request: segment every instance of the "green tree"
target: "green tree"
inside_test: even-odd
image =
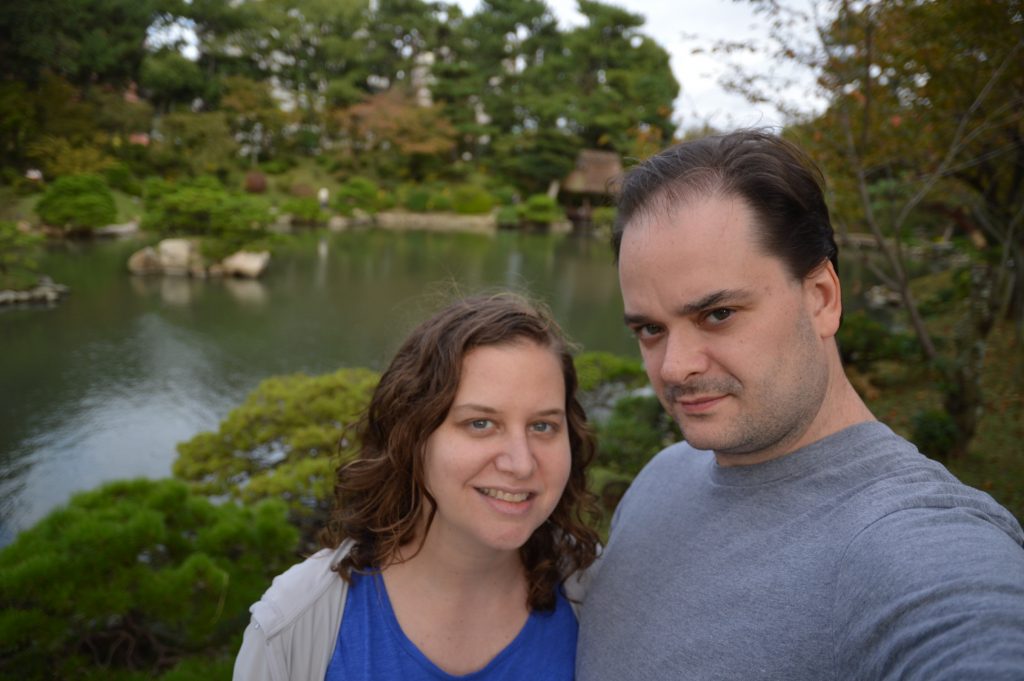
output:
[[[372,4],[366,20],[366,52],[367,84],[373,93],[393,88],[413,89],[418,67],[425,66],[422,57],[436,48],[440,24],[435,4],[421,0],[381,0]]]
[[[163,671],[187,656],[212,656],[234,650],[233,642],[248,620],[247,606],[257,598],[272,576],[294,560],[298,534],[286,521],[284,504],[271,500],[249,508],[230,503],[214,504],[190,493],[186,484],[172,480],[117,481],[74,496],[67,506],[54,511],[0,552],[0,677],[24,679],[118,678],[130,670]]]
[[[330,507],[335,469],[339,462],[356,455],[359,445],[352,429],[363,411],[378,380],[377,374],[364,369],[343,369],[331,374],[312,377],[299,374],[267,378],[221,423],[217,432],[204,432],[178,446],[179,456],[172,467],[176,476],[188,481],[201,493],[250,501],[269,498],[284,500],[289,506],[293,521],[303,527],[308,539],[321,526]]]
[[[639,30],[645,21],[642,17],[617,7],[592,0],[578,0],[579,9],[588,23],[569,32],[565,44],[571,59],[566,65],[570,82],[576,83],[574,96],[566,113],[570,126],[583,140],[587,147],[612,149],[623,152],[631,147],[631,138],[657,130],[660,139],[670,140],[676,129],[672,121],[673,103],[679,91],[679,85],[671,71],[668,52]]]
[[[175,49],[166,48],[146,55],[141,65],[139,80],[140,84],[154,105],[162,112],[167,112],[176,104],[190,105],[194,100],[208,94],[205,76],[196,62],[187,58]]]
[[[258,81],[242,76],[228,76],[221,81],[220,109],[227,113],[230,127],[236,139],[243,140],[243,154],[251,159],[253,166],[260,161],[272,158],[283,150],[284,130],[289,121],[289,117],[272,94],[270,83]]]
[[[238,158],[238,145],[229,128],[226,113],[221,111],[203,112],[182,112],[168,114],[160,118],[157,128],[159,134],[151,149],[151,158],[157,166],[168,171],[185,171],[195,176],[211,174],[224,178],[235,165]]]
[[[339,164],[348,164],[350,170],[385,177],[407,178],[422,181],[445,159],[454,146],[455,131],[445,117],[440,106],[425,106],[418,104],[412,96],[401,88],[394,88],[369,97],[363,102],[333,113],[333,122],[340,131]]]
[[[437,80],[434,87],[435,97],[444,104],[459,134],[459,153],[488,162],[504,157],[504,153],[497,145],[512,146],[506,138],[555,127],[566,106],[566,98],[573,89],[566,80],[567,76],[551,66],[562,51],[562,36],[552,13],[543,0],[485,0],[474,14],[465,18],[455,11],[440,36],[437,60],[432,71]]]
[[[3,3],[0,7],[0,54],[0,71],[20,81],[34,83],[48,70],[59,75],[80,86],[92,83],[106,83],[121,85],[137,79],[139,66],[144,56],[147,32],[159,14],[166,0],[36,0],[30,3]]]
[[[774,25],[774,58],[810,68],[828,105],[824,113],[790,129],[825,165],[835,188],[835,212],[841,225],[861,225],[872,233],[885,261],[874,273],[899,294],[923,354],[941,374],[946,406],[959,428],[953,455],[965,453],[983,407],[980,374],[988,336],[1000,311],[1006,309],[1020,331],[1024,318],[1024,287],[1017,272],[1024,256],[1024,201],[1024,141],[1024,17],[1017,2],[950,3],[891,0],[870,3],[818,2],[810,27],[817,40],[807,44],[787,30],[808,17],[766,0],[751,1]],[[974,236],[975,245],[961,251],[972,258],[964,317],[951,337],[953,352],[945,355],[934,341],[912,291],[907,240],[938,237],[950,224]],[[732,84],[753,99],[767,102],[780,84],[740,72]]]
[[[72,175],[60,178],[49,187],[36,207],[36,212],[45,223],[62,229],[69,232],[87,231],[113,222],[116,216],[116,207],[112,193],[102,177],[87,175]]]

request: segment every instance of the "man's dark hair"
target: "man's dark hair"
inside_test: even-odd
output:
[[[618,261],[623,232],[636,217],[673,209],[675,205],[698,198],[735,196],[743,200],[755,214],[763,247],[771,254],[781,259],[795,278],[800,280],[828,259],[838,271],[838,250],[823,193],[824,179],[820,170],[800,148],[773,134],[759,130],[741,130],[727,134],[711,136],[675,145],[644,161],[627,174],[620,189],[617,217],[612,239],[613,250]]]

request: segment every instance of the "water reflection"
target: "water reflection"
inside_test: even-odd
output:
[[[267,301],[267,293],[263,284],[259,280],[230,278],[224,280],[223,284],[226,290],[234,300],[241,304],[257,307],[264,305]]]
[[[139,243],[107,242],[49,255],[43,267],[56,280],[71,285],[73,294],[56,309],[11,311],[0,316],[0,545],[75,492],[114,478],[169,475],[176,444],[215,426],[261,379],[277,373],[322,373],[344,366],[382,367],[406,332],[440,304],[453,289],[467,293],[487,287],[508,286],[529,291],[546,301],[574,338],[587,348],[635,355],[634,341],[623,331],[616,275],[606,246],[575,238],[509,234],[494,235],[363,232],[302,236],[284,245],[260,281],[149,277],[132,277],[123,265]]]

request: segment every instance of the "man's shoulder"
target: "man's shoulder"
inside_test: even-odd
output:
[[[932,515],[947,518],[935,524],[942,528],[951,518],[968,517],[982,520],[998,528],[1020,544],[1024,535],[1017,520],[987,493],[962,482],[941,463],[923,455],[914,444],[901,437],[882,424],[878,423],[866,430],[855,455],[846,457],[840,464],[849,471],[836,471],[840,475],[848,474],[853,481],[860,477],[863,484],[862,495],[870,499],[870,503],[864,504],[879,523],[891,515],[890,521],[900,521],[903,513],[910,511],[925,518]]]

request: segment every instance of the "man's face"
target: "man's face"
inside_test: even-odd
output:
[[[696,448],[714,450],[721,465],[751,464],[775,458],[809,442],[808,431],[826,397],[828,382],[825,339],[832,334],[821,318],[820,272],[796,281],[781,260],[766,253],[755,239],[754,215],[741,198],[717,196],[693,198],[680,205],[636,218],[625,229],[619,255],[619,272],[626,322],[637,336],[648,375],[666,410],[675,418],[688,442]]]

